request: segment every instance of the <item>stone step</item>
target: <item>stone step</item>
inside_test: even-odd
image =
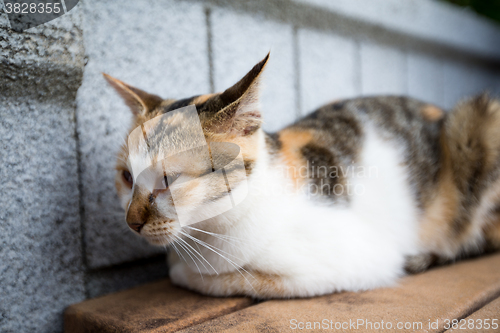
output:
[[[456,322],[456,327],[454,322],[452,326],[449,332],[456,332],[473,331],[477,333],[484,332],[500,332],[500,298],[497,298],[490,303],[485,305],[484,307],[473,313],[469,316]]]
[[[124,291],[85,301],[68,307],[65,313],[65,332],[77,333],[84,332],[173,332],[213,319],[249,306],[254,303],[251,299],[242,297],[226,298],[216,298],[205,296],[173,286],[168,279],[144,285]]]
[[[347,292],[306,299],[274,300],[256,303],[247,298],[215,298],[203,296],[172,286],[169,281],[163,281],[76,304],[66,309],[65,332],[263,332],[287,332],[291,330],[371,331],[432,332],[444,332],[453,319],[500,319],[500,264],[500,254],[493,254],[445,266],[439,267],[422,274],[404,277],[396,286],[357,293]],[[480,330],[478,326],[465,331]],[[491,328],[487,332],[499,331]]]

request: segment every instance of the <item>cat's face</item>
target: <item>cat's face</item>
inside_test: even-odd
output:
[[[157,245],[167,245],[175,240],[181,232],[181,219],[197,218],[202,221],[202,216],[227,200],[228,182],[234,186],[244,181],[249,174],[257,158],[261,119],[257,99],[259,77],[267,61],[268,56],[249,72],[244,78],[223,93],[197,96],[181,100],[164,100],[157,96],[145,93],[105,74],[106,79],[121,95],[134,114],[134,123],[128,137],[127,144],[122,147],[118,155],[115,182],[121,204],[126,214],[126,222],[133,231],[144,237],[151,243]],[[231,160],[239,153],[242,158],[241,167],[225,168],[224,181],[220,181],[214,171],[214,166]],[[192,107],[198,126],[185,126],[191,123],[187,117],[188,113],[173,111],[194,104],[196,110]],[[194,138],[205,140],[206,145],[192,148]],[[142,137],[147,138],[147,143],[140,142]]]

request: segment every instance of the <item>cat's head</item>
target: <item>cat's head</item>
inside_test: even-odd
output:
[[[132,129],[129,133],[127,143],[123,145],[118,155],[116,170],[115,183],[122,206],[125,211],[127,224],[135,232],[146,238],[151,243],[157,245],[167,245],[175,240],[181,229],[177,212],[180,208],[184,212],[196,211],[201,205],[209,203],[217,204],[217,200],[227,200],[227,179],[234,184],[243,181],[236,171],[225,170],[226,182],[217,182],[202,176],[213,169],[214,159],[204,159],[207,149],[201,148],[164,158],[165,150],[186,151],[182,147],[195,135],[196,128],[182,125],[186,123],[182,113],[169,112],[190,105],[196,106],[198,129],[198,134],[202,133],[208,145],[204,148],[216,147],[222,143],[238,147],[244,162],[244,174],[249,176],[258,156],[259,141],[262,143],[261,116],[258,97],[260,76],[268,60],[269,54],[237,83],[221,93],[202,95],[179,100],[164,99],[128,85],[104,73],[106,79],[120,95],[132,111],[134,118]],[[133,135],[140,133],[150,124],[156,122],[155,135],[150,135],[147,144],[148,161],[141,161],[143,157],[133,143]],[[153,164],[152,168],[160,172],[151,172],[144,178],[130,165],[134,163]],[[170,189],[177,185],[174,199]],[[168,128],[168,133],[162,132],[162,128]],[[163,123],[158,123],[156,119],[162,119]],[[175,115],[169,118],[161,115]]]

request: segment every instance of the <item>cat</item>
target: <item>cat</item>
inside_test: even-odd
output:
[[[202,95],[178,100],[164,99],[128,85],[108,75],[104,74],[134,114],[133,128],[170,111],[191,105],[196,107],[204,137],[208,143],[226,142],[238,145],[243,156],[248,193],[243,201],[226,212],[195,224],[182,226],[177,219],[175,206],[189,209],[203,202],[219,200],[225,196],[224,188],[198,181],[202,172],[191,165],[191,160],[173,162],[167,167],[178,170],[167,183],[162,191],[150,191],[134,183],[134,176],[130,166],[130,148],[125,144],[119,152],[115,184],[130,228],[153,244],[161,246],[171,245],[173,250],[169,252],[170,278],[174,284],[211,296],[245,295],[260,299],[316,296],[341,291],[359,291],[392,285],[407,272],[420,273],[433,265],[500,248],[500,102],[484,94],[461,102],[450,112],[412,98],[392,96],[368,97],[340,100],[324,106],[276,133],[264,133],[259,103],[259,85],[269,54],[237,83],[221,93]],[[190,182],[175,205],[168,187],[181,180]],[[167,139],[156,135],[150,153],[153,159]]]

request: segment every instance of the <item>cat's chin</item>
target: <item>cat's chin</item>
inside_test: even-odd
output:
[[[170,245],[173,241],[173,237],[166,235],[140,235],[144,238],[152,245],[156,246],[160,246],[164,247]]]

